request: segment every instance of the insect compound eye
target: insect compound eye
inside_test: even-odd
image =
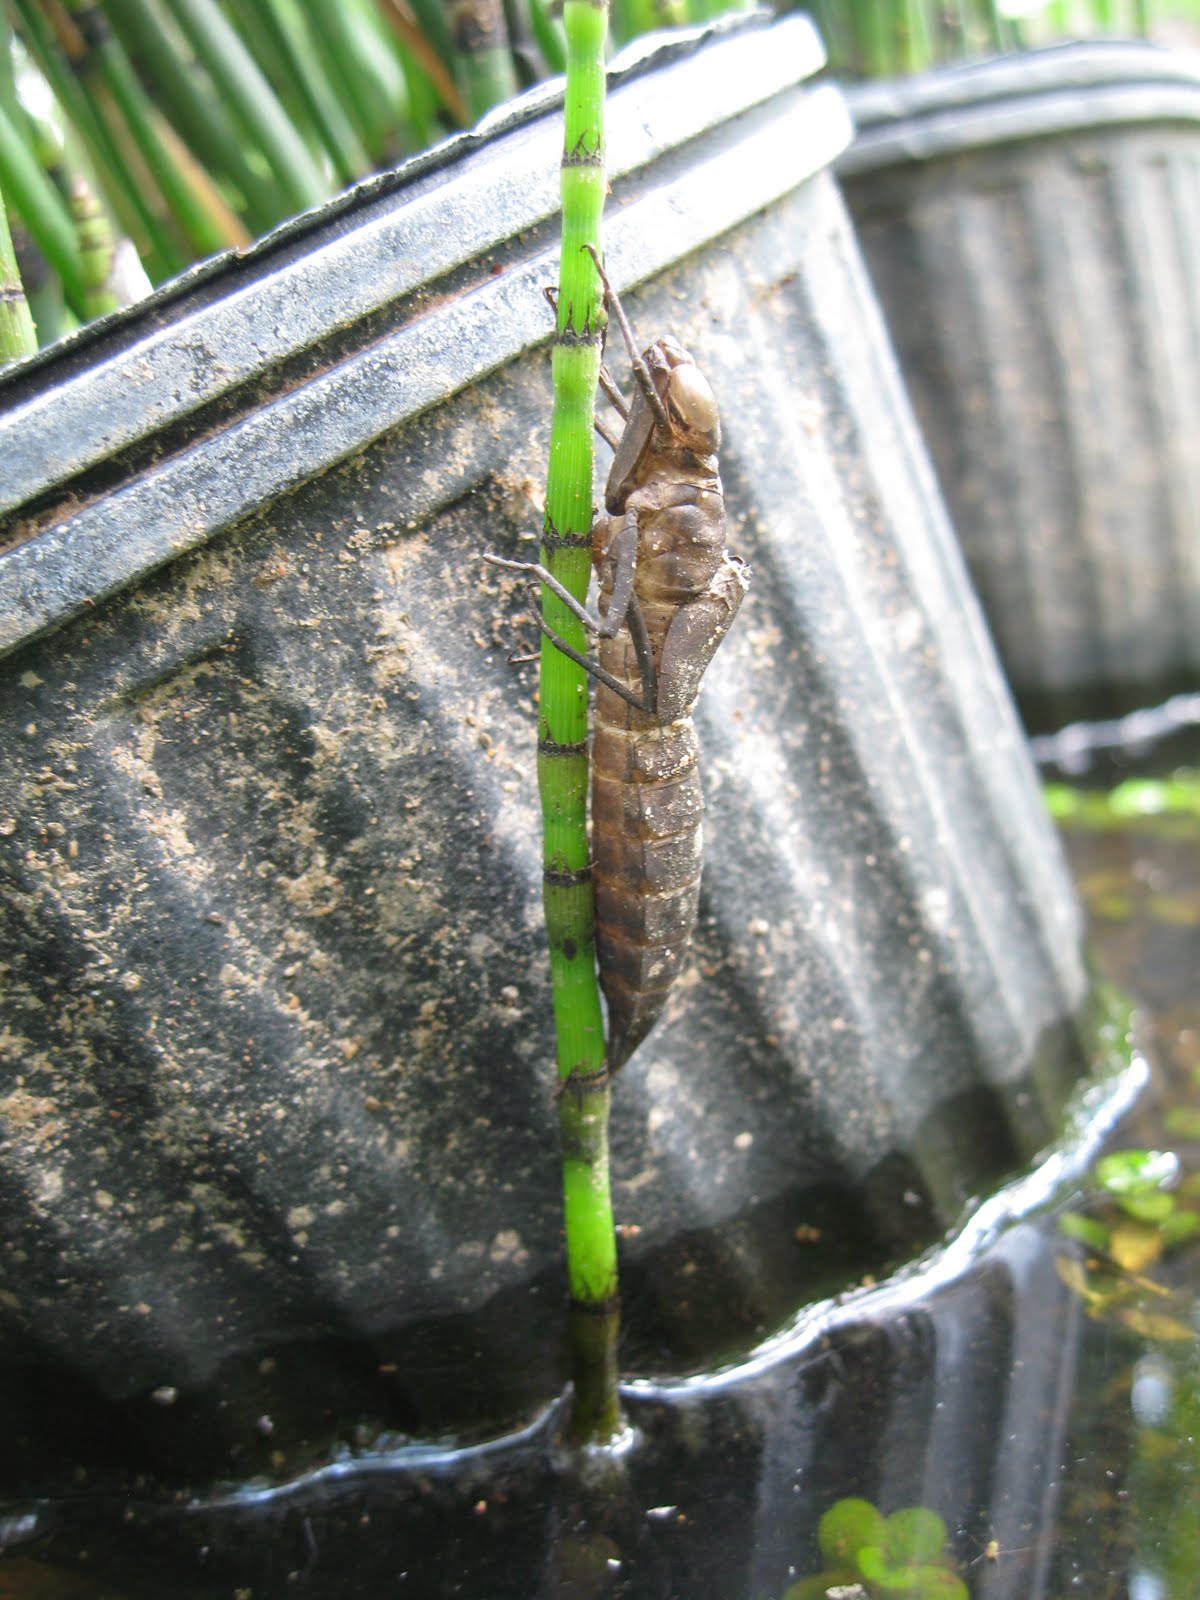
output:
[[[689,363],[674,367],[669,374],[664,401],[669,414],[678,431],[689,446],[703,453],[710,453],[719,447],[720,432],[717,402],[709,383],[697,366]]]

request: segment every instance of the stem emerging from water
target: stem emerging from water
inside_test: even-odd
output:
[[[545,904],[557,1037],[558,1100],[562,1143],[565,1224],[575,1381],[574,1437],[585,1442],[611,1438],[620,1426],[615,1377],[618,1300],[616,1249],[609,1188],[608,1123],[610,1096],[594,950],[593,901],[586,822],[588,685],[582,669],[542,638],[538,770],[544,822]],[[554,396],[542,561],[574,596],[585,599],[591,570],[590,534],[594,459],[593,418],[604,319],[601,286],[586,245],[597,248],[604,195],[604,49],[607,25],[605,0],[566,0],[563,15],[567,49],[564,150],[561,183],[563,228],[556,336],[552,361]],[[581,653],[588,647],[581,624],[553,594],[543,589],[543,615],[549,627]]]

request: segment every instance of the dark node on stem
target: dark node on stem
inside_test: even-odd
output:
[[[71,19],[77,29],[88,52],[96,52],[110,42],[111,34],[107,19],[100,9],[98,5],[89,5],[74,13]]]
[[[599,1301],[581,1301],[571,1296],[569,1303],[572,1312],[578,1312],[591,1317],[607,1317],[615,1315],[620,1309],[621,1301],[619,1293],[615,1293]]]
[[[555,332],[554,343],[561,348],[572,348],[589,347],[601,342],[603,335],[603,326],[598,324],[594,326],[588,321],[580,331],[573,326],[573,306],[570,310],[570,318],[568,325]]]
[[[622,1427],[617,1381],[617,1347],[620,1325],[619,1298],[615,1293],[597,1301],[582,1301],[572,1298],[568,1305],[568,1334],[572,1359],[573,1395],[569,1434],[575,1443],[588,1445],[600,1444],[616,1438]]]
[[[580,134],[572,150],[564,150],[560,164],[565,168],[590,167],[602,168],[604,163],[604,154],[602,145],[598,143],[594,148],[589,148],[586,143],[586,132]]]
[[[590,882],[592,874],[590,865],[575,870],[550,867],[543,869],[543,881],[552,887],[571,888]]]
[[[613,1077],[606,1064],[597,1069],[582,1071],[577,1068],[573,1069],[569,1075],[559,1081],[555,1090],[555,1100],[569,1094],[580,1104],[585,1096],[602,1092],[608,1088]],[[581,1159],[589,1159],[587,1152],[578,1150],[573,1153]]]
[[[551,552],[558,549],[576,549],[591,548],[592,537],[590,532],[561,534],[548,522],[542,533],[541,544],[546,550]]]
[[[506,43],[500,6],[487,0],[459,0],[450,7],[450,24],[453,43],[460,53],[473,54],[488,49],[495,49]]]
[[[586,754],[587,750],[587,741],[560,743],[548,737],[544,737],[538,740],[537,750],[539,754],[549,757],[573,757],[577,758]]]
[[[569,961],[573,961],[576,957],[578,953],[578,946],[576,940],[568,936],[562,941],[561,952],[564,958]]]
[[[566,877],[571,875],[574,870],[569,862],[561,852],[556,852],[549,860],[544,863],[544,874],[557,873]]]

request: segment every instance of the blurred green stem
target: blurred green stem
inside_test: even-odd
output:
[[[456,124],[463,127],[468,121],[466,107],[450,69],[451,49],[444,15],[436,0],[420,0],[410,8],[406,0],[381,0],[383,23],[392,30],[400,45],[405,62],[411,103],[413,96],[414,71],[422,74]],[[432,29],[424,24],[426,15],[437,24]]]
[[[471,121],[477,121],[487,110],[516,94],[517,84],[501,0],[447,0],[447,20],[456,58],[459,83]]]
[[[78,238],[86,285],[85,314],[89,321],[117,308],[119,301],[112,285],[115,246],[112,229],[108,219],[86,181],[81,178],[76,181],[70,199],[70,207]]]
[[[0,190],[0,368],[37,350],[37,339],[32,318],[21,283],[3,201],[3,194]]]
[[[214,176],[226,176],[243,196],[247,221],[254,232],[261,232],[287,216],[288,208],[280,188],[245,153],[226,106],[216,94],[172,16],[167,13],[161,0],[105,0],[105,9],[124,44],[150,82],[159,104],[168,106],[173,123]]]
[[[534,39],[551,74],[560,74],[565,70],[566,56],[565,38],[561,23],[556,16],[552,16],[547,0],[529,0],[530,23]]]
[[[190,180],[186,165],[178,159],[181,152],[178,141],[146,96],[120,44],[90,0],[69,0],[69,13],[78,28],[84,47],[77,65],[91,85],[94,100],[102,109],[108,96],[147,171],[185,235],[193,253],[204,255],[216,253],[232,241],[209,205],[206,197]]]
[[[173,14],[233,114],[268,161],[292,211],[298,212],[322,203],[330,189],[311,158],[301,136],[285,114],[274,93],[236,32],[212,0],[172,0]]]
[[[319,134],[341,182],[348,184],[370,171],[371,163],[365,148],[358,138],[341,100],[309,51],[302,49],[289,24],[292,13],[278,0],[257,0],[256,10],[265,40],[272,50],[279,70],[287,70],[307,119]]]
[[[305,16],[315,38],[320,41],[324,64],[332,83],[338,86],[342,108],[353,118],[359,137],[376,160],[385,152],[399,125],[407,135],[407,91],[403,69],[395,56],[379,13],[351,0],[306,0]]]
[[[87,285],[73,223],[65,202],[43,172],[16,124],[0,107],[0,191],[9,197],[42,253],[62,280],[67,297],[76,312],[83,316],[87,292]]]
[[[51,26],[51,14],[36,0],[12,0],[19,22],[21,37],[70,123],[88,159],[102,179],[103,191],[125,230],[136,243],[150,277],[156,280],[182,268],[186,259],[168,227],[146,195],[81,81],[82,61],[87,49],[81,36],[61,6],[52,15],[57,32]]]

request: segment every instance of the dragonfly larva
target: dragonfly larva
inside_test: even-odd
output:
[[[599,974],[608,1009],[607,1067],[612,1073],[624,1064],[658,1019],[679,973],[694,929],[700,885],[702,797],[698,769],[699,748],[691,716],[704,672],[731,624],[748,585],[749,569],[725,549],[725,508],[718,466],[720,428],[717,404],[709,383],[688,352],[671,336],[661,337],[639,357],[620,302],[596,263],[628,348],[637,386],[627,406],[609,380],[603,384],[625,421],[605,487],[605,508],[592,527],[592,553],[599,580],[599,619],[592,617],[542,565],[487,556],[494,564],[525,573],[551,588],[600,641],[597,662],[576,653],[537,616],[539,626],[555,645],[597,680],[592,757],[592,853]]]

